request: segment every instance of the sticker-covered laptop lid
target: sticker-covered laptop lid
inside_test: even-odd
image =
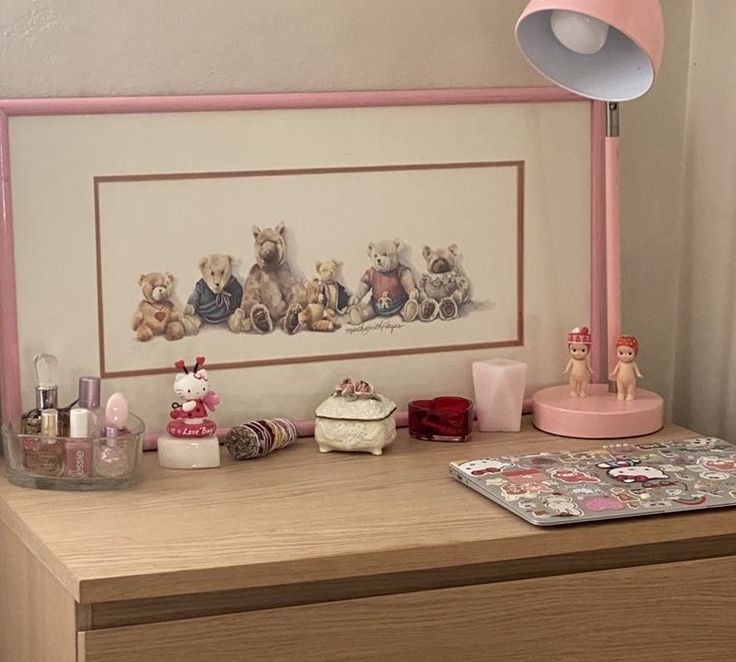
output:
[[[449,470],[454,478],[535,525],[555,525],[624,517],[679,512],[736,505],[736,446],[717,438],[698,437],[679,440],[614,444],[584,451],[566,451],[503,456],[450,463]]]

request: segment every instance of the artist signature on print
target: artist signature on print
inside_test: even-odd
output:
[[[374,322],[363,323],[353,327],[349,327],[345,328],[346,333],[350,336],[357,334],[361,336],[366,336],[373,333],[392,334],[405,328],[407,324],[400,322],[395,322],[388,320],[379,320]]]

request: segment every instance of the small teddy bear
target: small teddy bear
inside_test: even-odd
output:
[[[357,325],[375,317],[388,317],[400,314],[404,321],[410,322],[417,318],[419,306],[418,302],[419,292],[411,269],[400,262],[399,252],[401,245],[400,240],[384,241],[369,244],[367,253],[371,260],[372,266],[364,273],[354,294],[350,299],[347,313],[350,324]],[[362,301],[370,291],[370,298],[367,303]]]
[[[132,328],[136,333],[136,340],[143,342],[148,341],[158,335],[163,335],[169,340],[179,340],[185,335],[185,329],[180,319],[178,310],[172,300],[174,285],[174,276],[168,272],[152,272],[147,274],[141,274],[138,281],[142,291],[143,299],[139,304],[132,321]]]
[[[238,308],[242,298],[243,288],[232,273],[233,258],[227,255],[211,254],[200,259],[198,265],[203,278],[198,280],[185,308],[184,324],[189,334],[196,334],[203,323],[214,324],[219,324],[227,321]]]
[[[459,250],[455,243],[446,248],[440,248],[433,250],[428,246],[424,246],[422,254],[426,262],[427,272],[420,277],[419,283],[422,299],[419,310],[419,316],[422,321],[431,321],[438,317],[443,320],[450,320],[458,317],[461,305],[470,299],[470,283],[458,265]]]
[[[320,301],[321,283],[318,277],[310,281],[307,281],[305,288],[306,289],[307,305],[298,313],[298,320],[300,324],[310,330],[315,331],[330,332],[342,327],[337,319],[337,314]]]
[[[337,281],[337,276],[340,266],[337,261],[331,259],[316,263],[317,279],[319,283],[319,290],[318,301],[325,305],[326,309],[330,310],[340,315],[346,312],[349,301],[349,295],[345,287]]]

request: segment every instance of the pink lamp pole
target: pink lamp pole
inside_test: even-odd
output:
[[[620,195],[619,134],[619,118],[618,103],[608,102],[607,107],[605,149],[605,170],[606,174],[605,191],[606,283],[606,309],[607,369],[609,392],[616,392],[616,382],[609,377],[617,365],[615,341],[621,336],[621,282]]]
[[[606,175],[605,206],[606,308],[607,384],[594,384],[584,401],[571,397],[567,387],[552,387],[536,392],[533,397],[534,424],[545,431],[568,436],[591,438],[612,438],[648,434],[660,428],[663,422],[663,401],[659,395],[639,389],[635,399],[624,402],[609,394],[617,388],[609,377],[619,364],[615,346],[621,334],[621,296],[619,126],[618,103],[643,96],[652,86],[661,62],[664,42],[663,18],[659,0],[531,0],[516,24],[516,43],[532,66],[556,85],[587,98],[607,102],[605,153]],[[571,326],[580,320],[570,320]]]

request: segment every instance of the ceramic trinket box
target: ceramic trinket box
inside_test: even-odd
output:
[[[315,439],[321,452],[339,451],[358,452],[365,452],[380,456],[385,448],[396,439],[396,426],[395,419],[396,403],[375,392],[372,385],[364,381],[355,382],[347,377],[336,388],[332,395],[319,405],[315,413]]]

